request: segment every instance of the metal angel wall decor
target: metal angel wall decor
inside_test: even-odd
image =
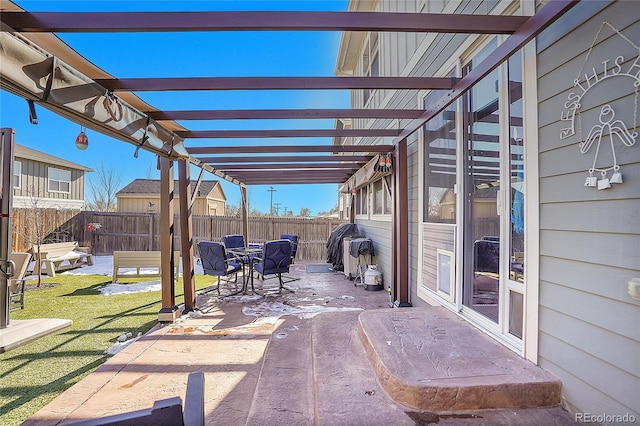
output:
[[[638,137],[637,125],[638,111],[638,97],[640,89],[640,48],[609,23],[605,21],[600,27],[586,55],[578,76],[574,79],[573,84],[577,91],[569,93],[567,101],[564,105],[566,109],[561,115],[561,121],[567,121],[569,125],[560,131],[560,139],[566,139],[578,133],[580,153],[585,154],[593,150],[594,159],[584,184],[587,187],[595,187],[599,190],[610,188],[614,184],[623,184],[621,168],[617,159],[616,150],[620,148],[620,144],[629,147],[634,145]],[[582,120],[581,115],[585,96],[600,83],[618,77],[631,79],[630,84],[634,93],[632,126],[627,125],[624,120],[616,117],[616,112],[609,103],[600,107],[598,119],[599,124],[594,124],[584,140],[582,136]],[[599,36],[605,26],[611,28],[615,34],[624,40],[636,50],[636,56],[630,65],[623,65],[627,62],[623,55],[618,55],[612,60],[604,60],[599,68],[593,67],[591,74],[583,73],[588,60],[593,50]],[[599,172],[599,177],[594,175]]]

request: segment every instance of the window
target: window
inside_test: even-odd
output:
[[[424,221],[435,223],[455,223],[456,215],[456,198],[454,188],[456,181],[456,124],[455,117],[456,103],[448,107],[441,113],[425,124],[423,131],[425,147],[424,154],[425,171],[424,176],[424,183],[429,193],[425,193],[424,202]],[[424,108],[428,109],[443,96],[443,91],[433,91],[424,98]],[[455,76],[455,71],[448,75]]]
[[[368,186],[364,186],[358,190],[356,196],[356,201],[355,199],[356,204],[355,209],[356,207],[356,215],[366,215],[368,212]]]
[[[375,215],[388,215],[392,213],[392,205],[390,184],[387,178],[382,178],[371,185],[372,200],[373,208],[372,213]]]
[[[371,33],[365,46],[362,63],[363,69],[363,75],[367,77],[376,77],[380,75],[379,70],[378,45],[378,33]],[[371,89],[363,89],[363,106],[367,104],[372,94],[373,90]]]
[[[373,214],[382,214],[383,210],[383,185],[382,180],[378,180],[372,184],[373,204]]]
[[[22,163],[19,161],[14,161],[13,178],[13,187],[19,189],[21,185],[21,167]]]
[[[70,170],[65,170],[49,167],[48,170],[48,190],[51,192],[61,192],[68,193],[70,192],[71,174]]]

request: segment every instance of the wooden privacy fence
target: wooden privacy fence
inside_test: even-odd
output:
[[[161,215],[154,213],[117,213],[107,212],[77,211],[70,214],[61,216],[51,228],[48,241],[78,241],[79,245],[91,247],[93,255],[106,255],[118,250],[160,250],[159,225]],[[299,236],[297,260],[326,260],[326,243],[333,229],[344,221],[335,219],[287,217],[260,217],[249,217],[249,242],[262,242],[278,238],[282,234],[294,234]],[[193,216],[193,236],[195,245],[202,240],[220,241],[223,235],[242,233],[242,223],[241,218],[217,216]],[[174,225],[174,241],[176,249],[180,247],[179,215],[176,215]],[[13,250],[24,250],[30,248],[32,243],[14,238]],[[14,219],[14,230],[26,226],[28,221]],[[20,209],[14,209],[14,218],[21,217]],[[93,231],[91,224],[100,224]]]
[[[45,243],[75,241],[77,240],[76,236],[83,236],[85,228],[82,222],[77,217],[80,212],[78,210],[58,209],[30,208],[15,208],[13,211],[12,226],[13,230],[12,235],[12,251],[18,251],[23,252],[29,250],[33,244]]]

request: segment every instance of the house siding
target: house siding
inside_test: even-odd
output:
[[[563,396],[571,411],[614,414],[631,414],[640,419],[640,368],[637,360],[640,353],[640,304],[627,294],[627,281],[640,275],[640,149],[637,142],[634,146],[616,145],[616,152],[625,183],[604,191],[582,186],[595,156],[593,149],[585,155],[580,154],[577,143],[579,135],[563,140],[558,136],[567,123],[560,120],[568,94],[576,91],[572,84],[583,65],[590,46],[603,22],[608,21],[636,44],[640,44],[640,17],[632,3],[620,1],[581,3],[539,37],[537,45],[540,188],[540,256],[539,363],[563,381]],[[610,84],[604,81],[601,88],[594,87],[582,103],[582,130],[584,138],[598,121],[598,111],[606,103],[622,116],[634,103],[634,94],[627,84]],[[638,53],[606,26],[598,38],[584,71],[589,71],[603,61],[622,55],[627,59],[621,67],[629,68]]]
[[[387,261],[393,257],[392,243],[392,232],[388,222],[372,220],[359,220],[357,223],[360,234],[371,239],[374,247],[374,254],[373,263],[378,265],[378,270],[382,273],[384,286],[393,285],[391,264]]]
[[[121,196],[118,197],[118,212],[139,213],[160,213],[160,196]],[[224,215],[225,201],[210,200],[204,197],[197,197],[192,206],[192,215],[202,215],[206,216],[215,210],[215,215]],[[179,196],[174,197],[174,205],[177,206],[179,202]],[[149,205],[150,202],[155,205],[150,209]]]
[[[160,200],[159,189],[160,191],[160,182],[156,180],[142,179],[136,179],[121,190],[116,194],[117,200],[117,208],[118,212],[142,213],[155,213],[159,212]],[[226,197],[220,184],[216,181],[204,181],[198,187],[198,191],[191,207],[192,215],[203,215],[207,216],[211,215],[220,216],[225,214],[226,201]],[[175,185],[174,200],[176,207],[179,203],[178,184],[176,180]],[[192,192],[195,185],[192,182]]]
[[[59,208],[65,208],[65,200],[74,205],[79,201],[83,201],[85,196],[84,192],[85,178],[85,172],[83,171],[59,165],[49,164],[24,158],[16,157],[15,160],[21,162],[21,169],[20,188],[14,188],[14,197],[19,199],[30,200],[43,199],[59,201]],[[52,192],[48,190],[48,170],[50,167],[70,171],[71,175],[70,190],[68,193],[62,192]]]

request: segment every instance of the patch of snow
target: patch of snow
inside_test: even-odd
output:
[[[104,286],[100,288],[100,293],[104,295],[125,294],[134,293],[156,291],[161,291],[161,280],[154,280],[156,281],[142,282],[144,283],[120,284],[109,284]]]
[[[104,352],[105,354],[110,355],[114,355],[116,354],[137,340],[143,335],[140,331],[135,338],[130,338],[132,335],[132,333],[128,332],[119,336],[117,339],[116,343],[106,350]]]
[[[361,311],[361,308],[345,308],[316,305],[307,305],[295,306],[278,301],[272,302],[265,302],[249,307],[244,307],[242,310],[243,314],[250,316],[263,317],[279,317],[285,315],[295,315],[302,319],[309,319],[315,317],[317,314],[325,312],[350,311]]]

